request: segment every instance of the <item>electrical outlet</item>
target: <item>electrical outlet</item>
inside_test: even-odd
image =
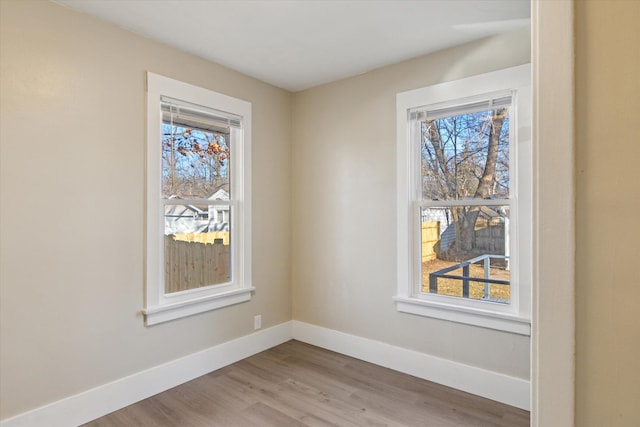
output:
[[[254,330],[262,329],[261,328],[261,315],[258,315],[254,316]]]

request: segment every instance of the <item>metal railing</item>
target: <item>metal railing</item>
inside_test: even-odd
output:
[[[444,268],[429,274],[429,292],[438,294],[437,285],[438,278],[460,280],[462,281],[462,298],[469,298],[469,288],[470,282],[479,282],[484,283],[484,291],[483,300],[492,300],[490,297],[490,284],[510,285],[510,280],[491,279],[490,275],[491,263],[491,259],[503,259],[508,266],[509,257],[502,255],[493,255],[485,254],[459,263],[449,267]],[[484,278],[470,277],[470,265],[483,261],[484,269]],[[462,275],[446,274],[460,268],[462,268]],[[503,300],[498,301],[503,302]]]

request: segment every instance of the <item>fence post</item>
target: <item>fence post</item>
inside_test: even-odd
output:
[[[469,263],[464,263],[463,266],[463,298],[469,298],[469,279],[468,281],[470,269],[469,268]]]
[[[490,279],[490,256],[487,255],[484,260],[484,278],[486,279]],[[485,282],[484,287],[484,298],[486,299],[490,298],[490,286],[489,282]]]
[[[437,276],[433,274],[429,274],[429,292],[432,293],[437,293]]]

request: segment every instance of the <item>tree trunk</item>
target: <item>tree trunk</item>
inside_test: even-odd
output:
[[[495,176],[498,153],[499,149],[500,135],[502,130],[503,124],[508,112],[507,108],[503,108],[494,110],[492,120],[487,151],[487,158],[482,177],[481,177],[474,197],[484,199],[490,197],[490,190]]]
[[[494,110],[493,113],[488,145],[487,150],[487,157],[482,176],[479,181],[478,187],[473,198],[480,199],[484,199],[489,198],[492,182],[493,184],[495,174],[499,148],[500,136],[504,121],[508,113],[508,109],[503,108]],[[453,215],[456,222],[456,247],[461,257],[466,252],[472,252],[475,247],[475,225],[480,212],[480,206],[474,206],[472,207],[460,207],[452,209]]]
[[[456,227],[456,243],[455,247],[457,252],[456,257],[464,257],[464,254],[472,251],[475,246],[475,224],[479,215],[480,209],[479,207],[455,207],[451,209]]]

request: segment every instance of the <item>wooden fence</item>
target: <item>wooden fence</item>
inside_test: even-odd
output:
[[[222,239],[224,244],[225,245],[229,245],[229,231],[220,231],[218,232],[209,232],[187,233],[174,233],[174,240],[190,242],[211,243],[211,244],[215,243],[216,239]]]
[[[505,228],[503,224],[498,225],[490,225],[486,227],[475,230],[475,244],[476,248],[480,249],[489,254],[496,254],[501,255],[505,254]]]
[[[422,258],[422,262],[430,261],[436,259],[436,246],[440,239],[440,221],[426,221],[422,223],[421,238],[422,243],[421,248]]]
[[[455,240],[454,226],[452,225],[442,234],[440,234],[440,221],[424,221],[421,225],[421,252],[422,262],[431,261],[438,258],[443,247],[448,248]],[[505,255],[505,231],[504,224],[497,225],[486,225],[475,230],[474,243],[475,252],[498,255]],[[448,240],[450,243],[445,246],[445,236],[450,234]]]
[[[165,293],[172,293],[211,285],[224,283],[230,281],[230,246],[222,243],[222,239],[218,239],[218,243],[206,243],[182,241],[176,240],[171,236],[165,236],[164,248],[165,268]]]

